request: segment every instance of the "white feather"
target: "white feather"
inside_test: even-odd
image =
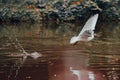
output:
[[[79,34],[78,36],[75,36],[71,38],[70,43],[73,44],[77,42],[78,41],[89,41],[93,39],[94,38],[94,34],[95,26],[97,22],[98,18],[99,15],[97,14],[89,18],[87,22],[85,24],[83,28]]]
[[[88,20],[85,24],[83,28],[79,34],[79,36],[83,34],[86,30],[95,30],[95,26],[98,18],[98,14],[97,14],[93,16],[88,19]]]

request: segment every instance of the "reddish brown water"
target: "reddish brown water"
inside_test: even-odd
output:
[[[120,28],[119,23],[98,24],[95,31],[99,36],[95,37],[95,39],[90,42],[80,42],[76,45],[74,46],[69,44],[69,41],[72,36],[78,34],[80,30],[83,27],[78,27],[82,25],[81,23],[81,25],[66,23],[68,24],[36,24],[30,25],[26,24],[14,25],[1,25],[0,34],[0,80],[120,80],[120,34],[119,36]],[[27,53],[37,52],[43,56],[36,59],[34,59],[29,56],[26,58],[20,55],[22,54],[20,51],[22,47]]]

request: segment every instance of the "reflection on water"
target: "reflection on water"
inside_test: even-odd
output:
[[[74,46],[70,45],[69,42],[70,38],[75,35],[78,34],[84,24],[60,23],[62,24],[51,23],[39,24],[28,24],[22,23],[24,24],[8,25],[0,25],[0,80],[119,80],[120,78],[120,74],[119,76],[120,70],[120,59],[119,55],[120,49],[120,34],[119,36],[120,30],[120,23],[108,23],[102,24],[98,23],[98,24],[95,31],[97,35],[93,41],[85,43],[78,43],[78,45]],[[35,56],[36,59],[33,59],[32,56]],[[27,53],[27,55],[24,54]]]

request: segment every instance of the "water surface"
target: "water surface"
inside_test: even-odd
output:
[[[0,80],[119,80],[120,78],[120,34],[119,36],[120,30],[120,23],[99,23],[97,24],[95,32],[97,35],[93,41],[89,42],[79,42],[77,45],[73,46],[69,44],[69,41],[71,37],[79,33],[82,28],[84,24],[67,23],[63,23],[59,24],[50,22],[52,23],[38,24],[30,24],[24,23],[18,24],[0,25]],[[42,55],[42,56],[36,59],[34,59],[30,56],[26,57],[22,55],[23,50],[30,54],[34,52],[36,52]]]

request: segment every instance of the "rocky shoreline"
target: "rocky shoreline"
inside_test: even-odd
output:
[[[65,21],[74,21],[87,19],[91,15],[98,13],[100,14],[100,20],[103,21],[120,21],[120,1],[118,0],[85,0],[75,0],[77,1],[68,0],[70,1],[66,0],[63,1],[59,0],[55,0],[55,1],[47,3],[43,3],[32,1],[27,1],[21,4],[15,6],[6,4],[1,4],[2,7],[0,9],[0,21],[1,23],[6,22],[14,23],[21,22],[33,22],[50,21],[54,21],[58,22]]]

